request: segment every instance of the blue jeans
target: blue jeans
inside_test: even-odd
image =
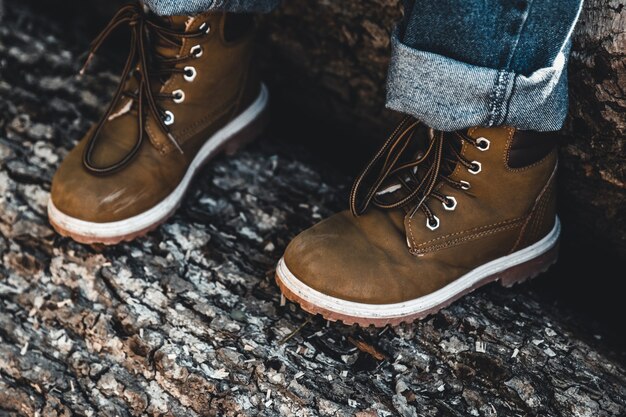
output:
[[[490,126],[507,125],[526,130],[550,131],[560,129],[566,116],[568,103],[567,78],[567,64],[571,42],[570,37],[583,5],[581,0],[405,0],[405,19],[394,31],[392,37],[392,53],[387,82],[387,107],[416,117],[431,127],[442,130],[464,129],[473,126]],[[277,6],[281,0],[143,0],[157,14],[192,14],[207,10],[266,12]]]

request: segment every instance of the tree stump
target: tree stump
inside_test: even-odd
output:
[[[588,327],[578,325],[578,316],[535,294],[533,283],[505,290],[492,284],[422,322],[379,330],[349,327],[310,316],[289,303],[284,304],[273,280],[273,267],[291,237],[301,230],[344,206],[348,177],[308,154],[303,147],[270,135],[233,158],[220,157],[203,171],[174,218],[144,239],[112,247],[84,246],[54,234],[47,222],[46,207],[52,175],[63,157],[100,113],[117,80],[107,62],[81,80],[75,78],[77,56],[86,48],[87,37],[77,43],[63,31],[63,24],[38,14],[17,0],[10,0],[0,30],[0,313],[0,415],[14,416],[318,416],[531,416],[622,416],[626,411],[626,376],[620,354],[603,348],[604,333],[593,335]],[[79,28],[80,21],[68,20],[65,25]],[[358,120],[359,109],[350,116]]]

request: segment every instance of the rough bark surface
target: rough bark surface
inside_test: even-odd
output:
[[[379,143],[399,117],[384,108],[386,76],[390,50],[390,32],[402,15],[401,0],[369,0],[364,1],[285,1],[282,6],[264,20],[266,31],[263,45],[267,49],[260,56],[261,61],[268,57],[266,76],[274,84],[278,94],[277,101],[284,104],[286,108],[296,108],[310,116],[331,121],[353,131],[354,136],[365,136]]]
[[[534,295],[532,283],[507,290],[491,285],[420,323],[381,330],[348,327],[312,318],[291,304],[283,305],[273,278],[273,266],[292,235],[343,206],[347,178],[304,156],[305,152],[288,143],[268,138],[231,158],[219,158],[202,172],[181,208],[168,223],[144,239],[114,247],[89,247],[56,236],[48,225],[45,210],[52,173],[75,142],[99,114],[117,79],[106,66],[79,81],[75,79],[77,53],[86,45],[73,45],[59,37],[60,24],[32,15],[27,8],[12,0],[0,29],[0,323],[0,416],[202,416],[206,415],[335,416],[621,416],[626,412],[626,374],[619,360],[600,349],[601,343],[575,324],[571,314]]]
[[[584,240],[590,237],[590,243],[608,247],[626,259],[626,0],[586,0],[581,20],[574,37],[574,47],[570,67],[570,116],[565,127],[562,150],[561,191],[561,209],[572,229],[579,230],[578,238]]]

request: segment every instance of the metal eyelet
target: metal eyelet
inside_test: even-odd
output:
[[[439,218],[438,217],[433,215],[432,221],[433,219],[435,222],[435,224],[431,226],[430,219],[427,218],[426,222],[426,226],[432,231],[436,230],[439,227],[440,223]]]
[[[211,28],[211,27],[206,21],[199,26],[199,30],[202,31],[203,31],[207,34],[210,32]]]
[[[479,137],[476,141],[477,147],[480,151],[485,151],[489,149],[490,147],[490,141],[487,139],[483,137]]]
[[[193,55],[194,58],[198,58],[202,56],[203,52],[203,49],[201,45],[194,45],[190,50],[190,54]]]
[[[469,182],[462,180],[458,181],[461,183],[461,189],[464,190],[469,190],[471,188],[471,184]]]
[[[179,89],[178,89],[172,92],[172,100],[176,103],[182,103],[185,99],[185,94],[183,90]]]
[[[467,169],[469,170],[467,171],[474,175],[478,174],[482,169],[482,165],[480,162],[476,161],[472,161],[471,163],[471,167]]]
[[[193,66],[188,66],[184,67],[184,79],[189,82],[191,82],[195,79],[197,75],[197,71],[196,70]]]
[[[167,110],[164,113],[165,116],[163,120],[163,123],[168,126],[173,124],[175,119],[174,116],[174,115],[171,111]]]
[[[457,205],[457,200],[452,196],[446,196],[445,199],[447,201],[445,202],[442,202],[442,204],[445,210],[450,211],[454,211]],[[450,202],[450,204],[446,204],[446,202],[447,202]]]

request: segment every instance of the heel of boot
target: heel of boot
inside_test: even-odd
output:
[[[230,138],[224,147],[224,151],[227,155],[231,156],[238,152],[242,148],[256,139],[265,129],[269,123],[269,112],[266,106],[257,117],[246,126]]]
[[[500,273],[498,278],[501,285],[508,288],[518,283],[521,283],[533,278],[548,270],[550,266],[557,262],[558,258],[559,245],[558,241],[550,250],[531,260],[508,269]]]

